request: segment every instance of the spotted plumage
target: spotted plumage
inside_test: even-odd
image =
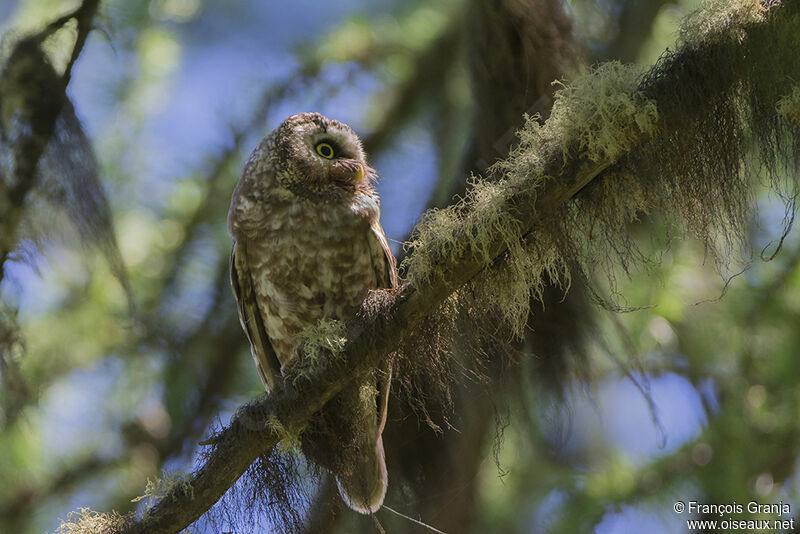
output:
[[[281,370],[292,364],[303,342],[302,331],[324,319],[348,320],[353,316],[370,290],[396,286],[395,262],[379,222],[379,198],[372,186],[374,172],[368,165],[359,139],[347,125],[315,113],[304,113],[290,117],[260,143],[250,157],[233,195],[227,223],[234,242],[231,258],[231,280],[243,328],[249,340],[259,374],[269,392],[282,379]],[[388,485],[381,434],[385,422],[390,373],[386,365],[363,383],[346,388],[328,403],[301,437],[306,457],[336,474],[341,496],[351,508],[362,513],[372,513],[381,506]]]

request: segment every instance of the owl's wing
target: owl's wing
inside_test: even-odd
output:
[[[251,351],[259,374],[267,390],[273,391],[280,376],[280,364],[266,332],[259,309],[245,252],[244,245],[235,241],[231,252],[230,265],[230,274],[231,284],[237,304],[240,321],[250,343]]]
[[[396,265],[396,260],[390,248],[386,237],[379,221],[376,219],[371,222],[371,232],[376,239],[370,239],[370,248],[379,288],[393,289],[398,287],[398,279]],[[377,386],[377,420],[378,426],[376,436],[380,437],[385,426],[388,409],[388,401],[392,372],[391,361],[390,359],[378,375]]]
[[[378,289],[393,289],[398,287],[398,279],[396,265],[396,260],[390,248],[386,237],[379,221],[376,219],[370,223],[371,232],[375,238],[370,240],[371,253],[378,283]]]

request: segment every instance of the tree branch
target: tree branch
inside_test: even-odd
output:
[[[276,445],[286,431],[294,436],[303,429],[311,416],[344,387],[364,376],[397,348],[404,337],[432,313],[451,295],[492,263],[502,264],[510,244],[507,229],[491,226],[479,245],[475,245],[474,227],[465,224],[457,226],[441,245],[426,247],[430,276],[412,276],[395,293],[374,292],[348,328],[348,340],[342,353],[318,362],[315,367],[302,369],[304,378],[293,381],[290,375],[284,385],[267,398],[241,407],[229,426],[218,434],[204,464],[184,483],[176,485],[138,521],[133,521],[121,532],[154,534],[180,531],[196,520],[215,503],[241,475],[256,457]],[[545,179],[506,183],[492,207],[524,236],[534,240],[532,231],[543,226],[585,187],[622,158],[637,150],[654,136],[663,134],[664,122],[673,114],[709,113],[704,95],[723,93],[741,81],[736,66],[761,60],[746,53],[747,38],[758,31],[757,39],[764,39],[775,29],[777,35],[800,34],[797,0],[787,0],[770,11],[764,22],[745,21],[735,28],[721,27],[720,32],[741,32],[741,39],[701,39],[657,66],[656,75],[644,77],[638,89],[657,104],[660,118],[656,129],[641,129],[628,136],[623,147],[615,151],[592,151],[570,137],[568,129],[546,129],[545,134],[555,136],[544,141],[544,153],[520,155],[538,163]],[[692,98],[676,98],[664,87],[688,79]],[[721,58],[730,60],[722,75],[709,68],[708,61],[719,62]],[[769,51],[773,54],[790,54],[788,46]],[[781,83],[794,72],[780,72]],[[729,46],[723,54],[713,47]]]
[[[452,168],[442,167],[436,187],[427,208],[440,208],[465,195],[469,175],[485,175],[486,168],[499,159],[506,159],[517,140],[516,132],[525,124],[525,114],[549,115],[556,89],[551,81],[572,79],[581,69],[583,55],[573,36],[571,21],[560,0],[473,0],[467,3],[461,47],[467,47],[466,61],[473,101],[468,114],[470,130],[465,149],[450,158],[459,162]],[[388,411],[392,416],[384,432],[384,440],[392,450],[389,467],[395,488],[412,483],[415,500],[414,514],[432,521],[444,532],[467,532],[476,519],[480,485],[478,477],[487,443],[491,443],[492,427],[501,423],[496,403],[498,398],[506,399],[511,386],[524,373],[514,372],[513,378],[494,381],[488,385],[482,381],[465,381],[452,388],[453,408],[446,416],[460,431],[440,433],[428,425],[421,425],[399,394],[393,398]],[[532,346],[535,361],[542,363],[528,370],[547,384],[557,384],[551,362],[558,362],[558,370],[570,368],[568,356],[582,352],[567,350],[580,347],[591,306],[582,301],[581,291],[573,290],[565,300],[563,289],[549,284],[530,317],[529,331],[538,343]],[[444,109],[444,122],[436,127],[435,134],[442,164],[448,159],[443,152],[452,143],[454,125]],[[509,358],[494,358],[482,368],[482,374],[493,378],[502,376]],[[480,345],[490,353],[498,345],[487,337]],[[455,361],[470,361],[462,349],[451,356]],[[522,354],[522,344],[518,343],[509,354]],[[475,344],[469,344],[468,353],[476,353]],[[414,235],[409,235],[402,241],[410,241]]]
[[[36,170],[40,159],[55,129],[57,119],[67,100],[66,88],[71,78],[71,69],[82,51],[100,0],[85,0],[77,10],[53,23],[39,34],[21,40],[13,50],[3,70],[0,88],[0,103],[22,101],[18,109],[3,110],[5,115],[9,117],[19,114],[29,127],[17,132],[12,144],[13,162],[13,175],[10,187],[4,192],[8,198],[0,201],[0,276],[0,282],[4,276],[4,264],[15,245],[17,229],[21,219],[25,198],[36,182]],[[78,32],[68,65],[62,75],[58,76],[48,62],[40,48],[42,41],[71,18],[75,18],[78,26]],[[4,143],[9,133],[4,130],[8,125],[0,125]],[[9,128],[20,128],[17,124]]]

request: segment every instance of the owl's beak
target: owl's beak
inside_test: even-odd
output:
[[[353,181],[356,183],[359,183],[363,180],[364,176],[364,166],[360,164],[359,164],[355,172],[354,179]]]
[[[356,183],[366,182],[370,184],[374,183],[378,178],[377,173],[373,168],[362,162],[358,162],[358,167],[354,181]]]
[[[345,183],[349,185],[356,185],[362,183],[365,177],[369,171],[362,162],[355,160],[342,160],[333,173],[334,180]]]

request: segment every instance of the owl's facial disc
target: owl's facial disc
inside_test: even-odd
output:
[[[361,185],[370,173],[364,162],[364,155],[358,139],[352,131],[345,127],[334,123],[323,129],[314,130],[305,140],[319,173],[318,177],[322,183],[349,187]]]
[[[359,192],[369,188],[376,177],[375,172],[367,165],[365,155],[359,138],[351,128],[343,123],[323,116],[317,113],[301,113],[288,118],[275,132],[279,179],[283,184],[297,195],[313,199],[346,199]]]

